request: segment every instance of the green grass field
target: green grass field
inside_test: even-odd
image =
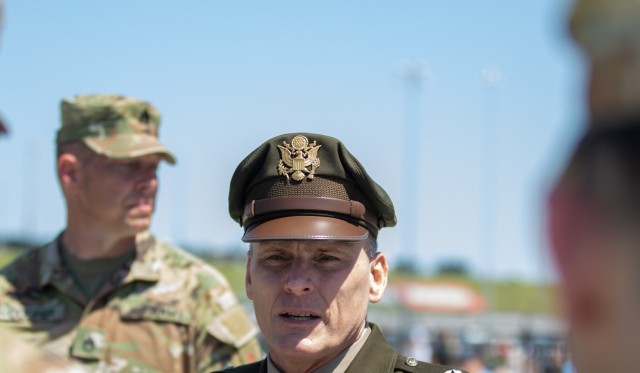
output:
[[[4,266],[10,262],[18,255],[22,252],[18,250],[17,249],[8,247],[6,246],[0,245],[0,267]]]

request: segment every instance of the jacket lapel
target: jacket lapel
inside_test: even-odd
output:
[[[372,372],[392,372],[396,362],[398,355],[388,343],[379,329],[374,323],[369,323],[371,330],[371,334],[345,373]]]
[[[266,357],[265,359],[263,359],[260,365],[259,373],[267,373],[268,371],[267,366],[268,366]]]

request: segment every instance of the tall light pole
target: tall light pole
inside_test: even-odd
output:
[[[495,311],[496,295],[494,272],[496,256],[495,249],[496,249],[497,187],[497,128],[498,98],[499,88],[503,82],[504,77],[501,69],[496,66],[486,66],[481,71],[481,77],[483,85],[483,125],[484,141],[481,190],[481,248],[482,254],[490,267],[486,272],[485,280],[487,284],[486,294],[489,299],[488,311]]]
[[[419,229],[419,211],[421,170],[420,159],[421,137],[421,100],[422,86],[426,78],[425,66],[419,61],[410,61],[401,66],[400,75],[404,84],[405,98],[403,133],[402,186],[403,193],[401,201],[404,212],[401,223],[402,231],[402,257],[401,262],[407,269],[416,270],[415,260],[418,256],[417,236]]]

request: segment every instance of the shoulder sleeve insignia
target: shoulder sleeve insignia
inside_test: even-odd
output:
[[[237,304],[211,321],[207,327],[207,331],[214,337],[224,343],[239,348],[247,343],[259,333],[253,325],[248,316],[244,311],[241,305]]]
[[[310,143],[306,136],[298,135],[293,138],[290,145],[285,140],[282,145],[278,145],[280,152],[281,158],[277,166],[278,174],[285,176],[288,180],[290,173],[292,179],[296,181],[302,181],[305,179],[313,180],[315,171],[320,165],[320,160],[318,157],[318,151],[322,145],[316,145],[316,141]]]

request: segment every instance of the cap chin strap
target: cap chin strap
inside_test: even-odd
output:
[[[293,196],[289,197],[279,197],[257,200],[253,200],[245,205],[244,212],[242,218],[242,224],[260,215],[291,211],[302,211],[344,215],[362,221],[378,230],[383,226],[383,221],[375,214],[367,210],[365,206],[361,202],[353,200],[346,200],[324,197],[308,197]]]

